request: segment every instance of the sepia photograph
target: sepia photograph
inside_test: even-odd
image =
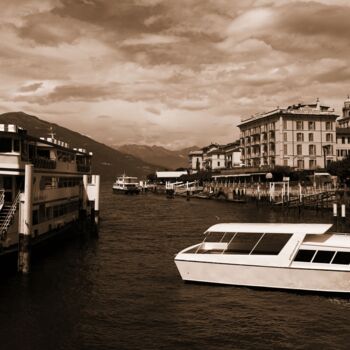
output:
[[[350,0],[2,0],[0,4],[0,208],[0,350],[194,350],[349,349],[350,334]]]

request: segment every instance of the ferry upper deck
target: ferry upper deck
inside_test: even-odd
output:
[[[57,140],[53,137],[43,138],[39,138],[28,135],[27,131],[15,125],[10,125],[0,124],[0,173],[11,175],[19,175],[23,173],[25,164],[32,163],[37,170],[53,173],[57,172],[67,174],[76,174],[89,173],[91,170],[91,161],[92,153],[88,153],[85,149],[79,148],[70,148],[68,143]]]

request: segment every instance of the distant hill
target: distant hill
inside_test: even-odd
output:
[[[149,163],[172,170],[179,168],[188,168],[188,152],[191,150],[195,150],[200,149],[196,146],[175,151],[169,150],[163,147],[158,146],[154,146],[138,145],[132,144],[130,145],[125,145],[118,147],[118,150],[124,153],[129,154],[141,159],[146,162]]]
[[[70,147],[85,148],[89,151],[93,152],[93,172],[101,175],[102,180],[113,180],[117,176],[125,172],[129,175],[143,177],[155,171],[155,166],[152,165],[129,154],[124,154],[119,151],[107,146],[79,133],[60,126],[57,124],[53,124],[22,112],[12,112],[0,114],[0,123],[9,124],[15,124],[27,130],[30,135],[41,137],[47,137],[51,126],[52,127],[57,139],[70,143]]]

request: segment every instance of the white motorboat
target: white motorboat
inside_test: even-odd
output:
[[[117,178],[113,185],[113,192],[117,193],[132,194],[137,194],[140,192],[138,178],[137,180],[137,177],[126,176],[125,174]]]
[[[178,253],[175,258],[176,265],[183,280],[187,281],[226,284],[244,286],[324,292],[350,293],[350,235],[342,233],[332,233],[328,232],[333,225],[327,224],[314,224],[228,223],[214,225],[205,232],[204,240],[200,243],[187,248]]]

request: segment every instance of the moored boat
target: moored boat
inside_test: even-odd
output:
[[[137,177],[127,176],[124,174],[117,178],[113,185],[113,191],[114,193],[133,194],[137,194],[140,192],[139,183]]]
[[[175,258],[176,265],[183,280],[187,281],[226,284],[233,285],[324,292],[350,293],[350,235],[330,232],[331,224],[273,224],[229,223],[215,225],[206,230],[204,240],[200,243],[187,248],[179,252]]]
[[[49,138],[39,138],[28,135],[27,131],[15,125],[0,124],[0,256],[17,251],[24,256],[28,255],[29,247],[61,233],[66,231],[75,224],[90,217],[98,224],[99,200],[99,186],[100,180],[98,175],[91,175],[91,163],[92,153],[88,153],[85,149],[72,149],[67,143],[55,139],[53,135]],[[27,269],[25,265],[23,271]]]

